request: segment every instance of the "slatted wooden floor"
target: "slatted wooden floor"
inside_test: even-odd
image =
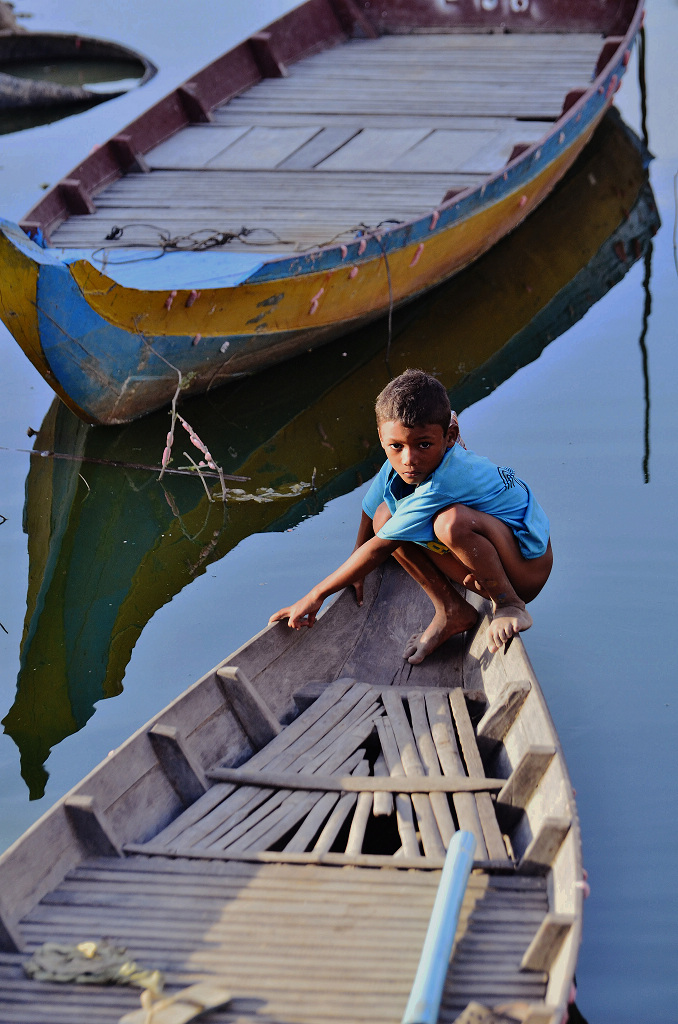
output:
[[[128,848],[135,852],[200,857],[230,857],[276,851],[285,854],[309,853],[315,857],[334,851],[354,858],[366,853],[384,856],[399,855],[412,859],[442,858],[457,827],[474,833],[477,859],[510,862],[489,792],[458,792],[450,799],[445,792],[396,793],[395,801],[390,793],[324,791],[287,788],[291,782],[302,786],[302,780],[340,776],[425,776],[485,777],[464,693],[460,688],[377,688],[345,678],[331,685],[290,725],[245,764],[250,780],[265,771],[270,784],[217,783],[148,843]]]
[[[123,859],[111,858],[86,861],[20,923],[31,953],[47,939],[68,944],[107,937],[121,943],[141,966],[165,971],[168,993],[200,979],[219,980],[233,995],[230,1005],[201,1017],[209,1024],[359,1024],[378,1021],[399,1024],[415,972],[440,873],[288,865],[202,862],[136,856]],[[513,876],[490,877],[473,874],[465,898],[455,954],[447,980],[440,1021],[453,1021],[472,998],[491,1004],[516,1000],[541,1001],[545,991],[544,974],[520,971],[520,961],[547,909],[544,880]],[[6,1024],[116,1024],[120,1016],[138,1005],[138,990],[121,987],[42,983],[23,977],[22,963],[28,954],[0,954],[0,1019]]]
[[[298,251],[335,241],[348,241],[366,227],[414,219],[439,205],[448,191],[475,185],[505,164],[516,144],[536,142],[560,113],[566,92],[589,84],[603,42],[598,35],[422,35],[352,41],[290,66],[288,78],[265,80],[217,110],[211,124],[190,126],[146,155],[150,174],[130,174],[95,196],[96,214],[72,217],[51,236],[53,245],[92,247],[130,244],[157,245],[162,238],[222,232],[238,235],[244,227],[250,234],[230,242],[231,248],[281,252]],[[125,229],[118,242],[105,240],[113,225]]]

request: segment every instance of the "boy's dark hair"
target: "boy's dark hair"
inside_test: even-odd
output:
[[[404,373],[390,381],[377,397],[375,405],[375,410],[378,427],[384,422],[398,421],[408,428],[432,423],[439,424],[446,434],[450,425],[451,409],[448,394],[442,383],[430,375],[419,369],[407,369]]]

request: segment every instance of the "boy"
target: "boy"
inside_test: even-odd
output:
[[[375,406],[379,437],[388,459],[365,496],[355,550],[348,560],[298,602],[273,614],[271,622],[286,618],[290,627],[312,626],[325,598],[351,584],[361,604],[363,578],[392,554],[425,591],[434,605],[434,618],[422,634],[413,636],[403,654],[411,664],[419,663],[449,637],[467,630],[477,621],[477,612],[451,584],[451,580],[476,590],[492,602],[494,615],[488,631],[488,647],[493,653],[517,633],[530,627],[533,621],[524,604],[537,596],[550,574],[552,559],[548,520],[526,484],[509,469],[496,467],[487,459],[467,450],[461,441],[456,415],[451,412],[447,391],[439,381],[420,370],[408,370],[390,382],[379,395]]]

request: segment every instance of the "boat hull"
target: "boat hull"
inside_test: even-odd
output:
[[[358,963],[347,973],[304,929],[308,960],[302,956],[301,1002],[289,977],[268,972],[269,948],[277,961],[288,947],[298,965],[296,921],[320,898],[318,939],[337,950],[351,928],[362,942],[370,923],[346,899],[331,903],[343,867],[355,888],[374,880],[391,888],[388,902],[376,903],[368,917],[388,935],[392,915],[408,914],[408,886],[413,882],[427,905],[444,860],[446,826],[456,827],[438,798],[449,792],[458,822],[467,819],[477,843],[474,878],[480,890],[465,907],[458,959],[453,956],[443,1000],[451,1021],[473,1000],[493,1005],[528,999],[544,1024],[559,1024],[567,1004],[581,938],[583,893],[579,820],[560,744],[520,637],[504,652],[488,654],[483,617],[475,634],[451,639],[419,666],[409,666],[400,653],[408,635],[431,615],[427,597],[394,562],[368,576],[362,608],[346,590],[309,631],[293,632],[280,622],[267,628],[209,672],[109,756],[1,857],[0,949],[4,950],[0,994],[16,1004],[16,1023],[50,1024],[58,1014],[112,1024],[138,1001],[134,993],[64,984],[39,1001],[21,969],[45,940],[69,943],[115,934],[140,962],[166,970],[169,987],[225,976],[242,1020],[257,1020],[263,1007],[270,1019],[300,1022],[367,1018],[349,1003],[360,986],[372,994],[384,1022],[400,1021],[421,938],[385,957],[378,939],[374,963],[395,979],[376,995],[373,976]],[[379,770],[346,768],[346,745],[360,757],[386,726],[384,716],[398,728],[397,744],[407,765],[382,782]],[[287,922],[261,913],[249,882],[242,883],[243,904],[218,889],[217,879],[237,876],[271,885],[281,895],[293,876],[295,892],[280,897],[288,904]],[[355,822],[378,790],[397,793],[396,807],[378,812],[388,826],[379,842]],[[356,810],[348,833],[319,849],[314,837],[341,793],[342,807]],[[279,788],[280,816],[262,817],[256,797],[251,822],[231,805],[259,790],[264,799]],[[453,710],[467,770],[452,768],[445,752],[455,733],[433,727],[449,718]],[[474,936],[491,933],[500,948],[497,966],[478,956]],[[415,747],[426,760],[436,735],[443,771],[427,772],[411,760]],[[482,893],[506,885],[517,894],[507,914]],[[432,731],[411,719],[418,740],[409,740],[404,708],[424,710]],[[176,885],[199,886],[203,880],[211,890],[187,902]],[[420,840],[405,819],[410,799],[423,834]],[[231,841],[231,829],[246,835],[252,826],[254,846]],[[302,833],[288,843],[290,823]],[[304,790],[300,772],[308,772],[310,790]],[[486,708],[475,731],[470,719]],[[269,824],[287,845],[266,834]],[[327,988],[317,982],[328,966]],[[178,939],[176,913],[185,924]],[[370,683],[361,683],[368,664]]]

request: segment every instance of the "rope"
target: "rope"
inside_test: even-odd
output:
[[[269,245],[271,239],[277,244],[287,246],[296,246],[294,241],[282,239],[274,230],[263,226],[250,228],[243,226],[239,232],[223,231],[215,229],[200,229],[185,235],[172,236],[156,224],[145,222],[131,222],[122,226],[113,225],[105,237],[106,241],[118,241],[123,238],[125,231],[135,228],[147,228],[157,233],[158,242],[130,242],[131,247],[141,249],[159,249],[159,252],[123,260],[116,260],[117,265],[121,265],[160,258],[168,252],[187,251],[201,252],[227,245],[234,241],[255,247]],[[361,223],[342,230],[330,239],[298,251],[302,253],[332,246],[340,238],[348,234],[366,239],[387,225],[400,225],[404,221],[392,219],[379,222],[375,227]],[[109,260],[110,249],[103,246],[93,251],[91,258],[105,265]],[[269,237],[265,240],[256,240],[251,237],[259,233],[264,233]]]
[[[115,261],[119,265],[157,259],[169,252],[195,251],[199,252],[226,245],[235,240],[256,247],[270,244],[269,239],[259,241],[249,238],[256,233],[263,232],[272,237],[278,245],[294,245],[294,242],[282,239],[271,229],[264,227],[248,228],[244,226],[237,232],[226,232],[210,229],[201,229],[186,235],[172,236],[156,225],[144,222],[134,222],[121,226],[115,224],[104,238],[108,241],[119,241],[127,229],[145,227],[158,233],[158,241],[153,243],[141,242],[132,242],[130,247],[142,249],[160,249],[159,253]],[[93,251],[91,258],[105,265],[108,261],[110,250],[103,246]],[[208,230],[210,234],[204,235]]]

